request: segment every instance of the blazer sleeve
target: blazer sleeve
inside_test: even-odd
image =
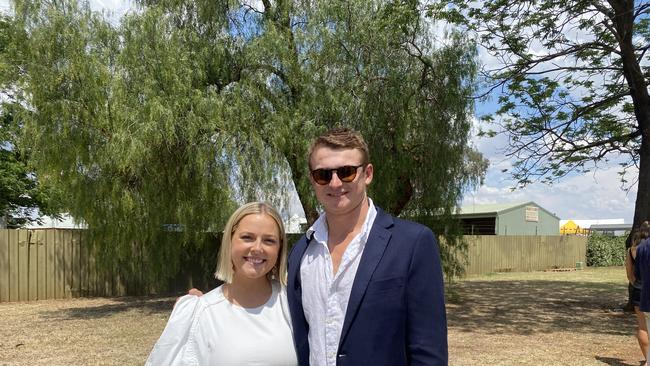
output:
[[[415,244],[409,269],[406,292],[407,300],[407,332],[406,336],[408,365],[448,365],[447,327],[444,296],[444,285],[438,243],[430,229],[423,226]]]

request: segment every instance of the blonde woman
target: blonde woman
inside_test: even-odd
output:
[[[259,202],[244,204],[232,214],[225,228],[219,255],[216,276],[225,283],[200,297],[189,295],[184,296],[177,302],[163,334],[154,347],[147,361],[146,365],[274,365],[291,366],[297,363],[286,299],[286,288],[287,245],[284,227],[277,211],[267,204]]]

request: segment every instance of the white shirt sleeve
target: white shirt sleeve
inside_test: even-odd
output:
[[[199,298],[191,295],[187,295],[180,298],[175,305],[167,324],[161,336],[154,346],[144,366],[156,366],[199,365],[192,352],[187,352],[188,339],[192,330],[196,313],[200,303]]]

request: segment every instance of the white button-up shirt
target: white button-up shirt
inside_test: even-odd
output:
[[[360,233],[350,242],[344,253],[337,273],[333,274],[333,266],[331,257],[328,247],[328,230],[325,214],[321,215],[307,232],[307,237],[312,239],[301,261],[300,272],[302,286],[302,300],[305,317],[309,325],[309,334],[310,366],[335,366],[339,342],[352,287],[360,260],[377,213],[374,203],[369,198],[369,209]]]

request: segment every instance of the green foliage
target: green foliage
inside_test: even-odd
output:
[[[19,104],[15,102],[12,87],[16,77],[16,69],[10,61],[13,54],[12,50],[14,46],[11,42],[13,38],[13,24],[11,19],[0,15],[0,86],[5,90],[0,101],[0,220],[10,228],[16,228],[38,220],[35,215],[37,209],[40,213],[55,215],[58,207],[56,191],[42,184],[39,184],[38,177],[29,162],[30,150],[22,144],[21,124],[15,119],[15,115],[24,108]]]
[[[31,214],[31,210],[40,208],[47,212],[46,200],[46,192],[40,189],[36,177],[27,162],[26,157],[16,145],[18,141],[13,115],[7,105],[4,105],[0,117],[0,218],[6,219],[5,224],[10,228],[20,227],[28,223],[35,221]]]
[[[49,2],[16,0],[16,26],[12,43],[15,48],[14,66],[22,70],[18,78],[21,102],[31,108],[19,116],[30,146],[37,147],[31,159],[43,178],[66,193],[68,212],[87,223],[107,258],[129,258],[132,238],[141,238],[153,271],[176,266],[183,248],[199,242],[200,232],[219,230],[237,203],[261,198],[285,207],[290,184],[294,185],[309,221],[318,215],[317,204],[309,186],[306,151],[312,138],[337,124],[359,129],[368,140],[376,174],[371,190],[373,200],[396,215],[408,210],[441,213],[429,225],[450,238],[444,254],[453,262],[453,252],[462,247],[450,225],[452,208],[461,200],[464,189],[481,181],[487,161],[468,146],[476,68],[474,44],[454,30],[438,42],[429,37],[429,26],[420,15],[418,2],[357,1],[279,2],[262,1],[261,8],[253,8],[242,1],[142,1],[140,10],[124,17],[117,27],[75,1]],[[165,243],[164,229],[170,227],[182,233],[176,243]]]
[[[598,234],[592,234],[589,238],[587,244],[586,261],[586,265],[599,267],[610,266],[620,266],[624,265],[626,251],[625,242],[626,236],[614,236]]]

